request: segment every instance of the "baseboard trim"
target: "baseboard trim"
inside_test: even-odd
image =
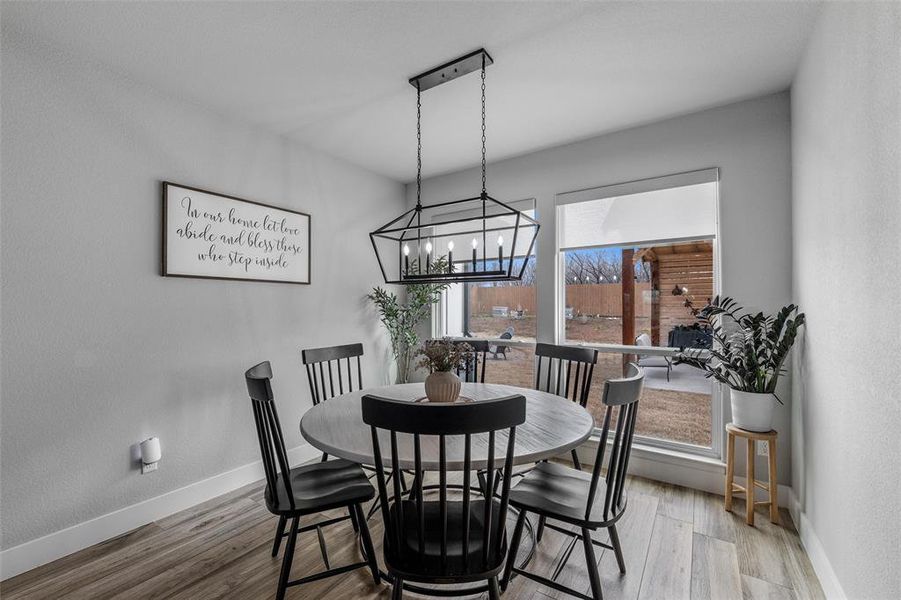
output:
[[[263,478],[264,474],[261,461],[256,461],[183,487],[10,548],[0,552],[0,581],[4,580],[86,548],[226,493]],[[306,443],[288,451],[289,461],[295,465],[306,462],[320,455],[320,451]]]
[[[800,538],[822,587],[825,597],[829,600],[847,600],[847,597],[834,571],[823,547],[813,527],[802,508],[799,500],[792,489],[790,497],[789,511],[799,533]]]

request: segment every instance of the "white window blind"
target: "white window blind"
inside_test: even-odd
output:
[[[564,194],[557,197],[559,244],[561,250],[687,239],[711,239],[715,237],[717,224],[717,169],[701,171]]]

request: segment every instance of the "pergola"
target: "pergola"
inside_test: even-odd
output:
[[[677,325],[690,325],[696,321],[684,303],[687,296],[695,299],[696,305],[700,306],[713,296],[713,246],[711,241],[703,240],[687,243],[646,247],[635,250],[625,248],[622,253],[622,319],[623,344],[635,344],[634,298],[635,288],[634,265],[640,261],[650,265],[652,298],[651,307],[651,337],[653,346],[659,346],[661,328],[668,332]]]

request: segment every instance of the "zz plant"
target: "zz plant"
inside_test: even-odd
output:
[[[743,313],[744,309],[731,297],[717,297],[698,313],[698,320],[712,329],[713,345],[711,350],[686,349],[677,358],[676,362],[690,365],[704,371],[707,378],[711,377],[735,390],[745,392],[771,394],[782,404],[775,391],[779,377],[785,373],[784,363],[800,329],[805,323],[805,315],[799,312],[799,307],[793,304],[784,307],[773,315]]]

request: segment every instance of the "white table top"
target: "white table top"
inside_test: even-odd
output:
[[[498,384],[463,383],[461,394],[476,401],[521,394],[526,397],[526,422],[517,428],[514,455],[514,464],[525,464],[563,454],[581,444],[591,435],[594,425],[593,417],[578,404],[562,397],[540,391]],[[305,439],[315,447],[330,455],[369,465],[374,463],[370,427],[362,422],[361,399],[366,394],[400,400],[414,401],[425,396],[423,383],[412,383],[367,389],[338,396],[311,408],[301,419],[300,430]],[[463,458],[463,436],[447,436],[447,470],[462,470]],[[421,436],[423,469],[438,470],[438,444],[436,436]],[[487,466],[487,434],[472,437],[472,469],[481,469]],[[414,464],[412,435],[398,434],[400,467],[411,470]],[[502,466],[507,440],[507,432],[496,433],[495,467]],[[390,461],[390,438],[387,432],[379,431],[385,465]]]

